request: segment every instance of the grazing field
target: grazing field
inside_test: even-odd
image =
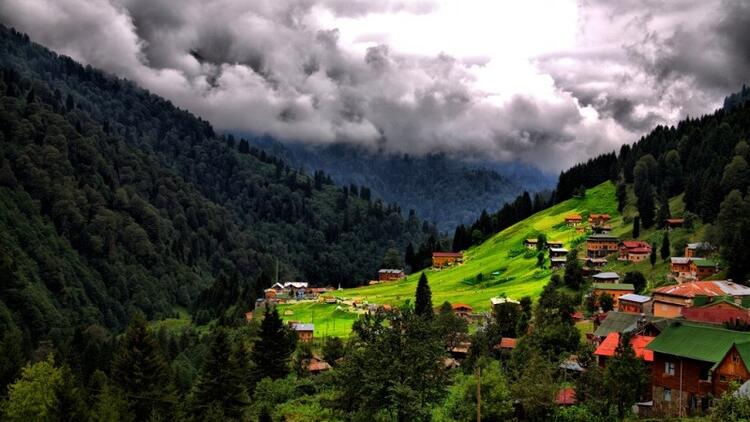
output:
[[[353,324],[359,316],[357,312],[346,310],[346,306],[330,305],[322,303],[305,302],[298,304],[282,304],[278,306],[279,313],[285,321],[297,321],[315,324],[315,338],[335,337],[347,337],[351,330]],[[291,311],[292,315],[285,315]]]

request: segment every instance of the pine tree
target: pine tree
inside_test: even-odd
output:
[[[648,228],[653,226],[655,216],[653,192],[653,188],[649,185],[644,187],[641,196],[638,197],[637,202],[637,206],[643,227]]]
[[[415,312],[418,316],[422,316],[432,320],[434,313],[431,297],[431,292],[427,278],[424,272],[420,276],[415,295]]]
[[[666,224],[666,220],[670,218],[671,214],[669,203],[669,199],[666,194],[663,194],[661,198],[661,203],[657,213],[656,222],[657,228],[664,228]]]
[[[669,237],[669,233],[665,232],[663,237],[662,239],[662,243],[660,251],[660,255],[663,260],[667,260],[670,256],[670,250],[671,250]]]
[[[649,259],[652,266],[653,267],[654,267],[657,259],[656,250],[656,244],[654,243],[652,243],[651,248],[651,250]]]
[[[607,364],[604,383],[608,392],[611,404],[617,408],[619,420],[622,420],[628,407],[640,399],[642,393],[648,384],[648,374],[642,361],[636,357],[635,353],[630,343],[631,337],[628,333],[623,333],[614,355]]]
[[[640,218],[639,216],[635,216],[633,222],[633,230],[632,234],[634,239],[637,239],[640,235]]]
[[[271,306],[267,306],[264,313],[264,317],[260,327],[259,338],[254,346],[252,354],[252,360],[256,366],[254,373],[254,381],[256,382],[266,377],[277,379],[285,377],[290,371],[289,364],[290,357],[295,347],[296,341],[296,337],[285,328],[276,308],[271,309]]]
[[[581,267],[577,257],[577,252],[575,249],[567,254],[564,275],[564,283],[569,287],[576,290],[580,288],[583,282],[583,275]]]
[[[171,376],[170,370],[156,340],[148,329],[145,319],[142,314],[136,314],[127,330],[117,353],[113,358],[112,371],[112,377],[116,385],[125,397],[128,404],[128,411],[132,413],[136,420],[147,420],[153,413],[167,415],[175,400],[173,387],[170,382]]]
[[[404,261],[405,265],[409,268],[410,271],[413,271],[415,266],[415,253],[413,245],[410,241],[406,248],[405,252]]]
[[[208,410],[213,406],[220,408],[226,418],[239,419],[248,403],[248,396],[242,376],[242,366],[232,348],[225,329],[220,327],[214,333],[208,353],[204,359],[201,375],[194,392],[192,401],[193,413],[199,420],[204,419]]]

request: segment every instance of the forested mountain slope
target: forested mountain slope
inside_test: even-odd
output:
[[[274,278],[277,261],[282,279],[302,279],[317,284],[351,285],[371,278],[378,269],[388,246],[402,249],[435,233],[435,228],[422,223],[414,214],[404,218],[397,207],[370,200],[361,192],[335,186],[321,173],[312,177],[292,169],[282,161],[255,149],[241,148],[229,139],[215,136],[211,125],[126,81],[117,79],[48,51],[12,30],[0,27],[0,227],[0,278],[0,328],[16,325],[25,329],[35,339],[80,324],[98,323],[120,329],[138,309],[151,318],[170,313],[176,305],[191,306],[200,292],[217,280],[232,284],[247,302]]]
[[[483,210],[496,211],[523,192],[537,192],[553,189],[555,177],[528,165],[512,163],[463,161],[458,158],[437,153],[422,157],[405,155],[396,155],[343,144],[335,144],[322,146],[280,142],[266,137],[251,138],[251,143],[266,151],[285,158],[296,167],[303,167],[310,171],[318,169],[330,174],[336,183],[362,185],[371,189],[374,197],[399,204],[403,209],[415,209],[420,217],[437,224],[441,231],[451,232],[458,224],[467,224],[479,217]]]

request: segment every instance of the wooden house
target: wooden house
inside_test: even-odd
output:
[[[613,299],[613,306],[617,309],[619,302],[619,298],[624,295],[634,293],[634,285],[627,283],[592,283],[593,293],[598,297],[605,293],[609,294]]]
[[[571,214],[570,214],[565,217],[565,223],[570,227],[576,227],[581,225],[583,220],[580,214],[575,213]]]
[[[620,279],[620,275],[615,272],[600,272],[593,275],[592,277],[595,282],[608,283],[618,283]]]
[[[314,337],[314,324],[310,323],[301,323],[295,322],[291,323],[291,327],[296,333],[299,341],[307,343],[313,341]]]
[[[692,275],[699,280],[703,280],[712,276],[719,272],[719,268],[717,262],[706,259],[694,258],[690,258],[690,270]]]
[[[746,382],[750,377],[749,367],[750,361],[750,333],[729,330],[721,328],[684,322],[671,324],[645,347],[654,353],[651,378],[653,402],[653,412],[655,416],[682,417],[703,414],[709,409],[713,398],[718,397],[726,391],[731,381]]]
[[[603,257],[619,251],[619,238],[605,234],[595,234],[588,237],[586,245],[587,253],[587,257]]]
[[[502,351],[506,351],[509,352],[516,348],[517,344],[517,339],[515,338],[506,337],[502,337],[499,343],[498,344],[494,346],[494,349]]]
[[[720,325],[729,324],[745,324],[750,325],[750,310],[730,300],[722,298],[705,305],[681,309],[681,316],[685,319],[689,321]]]
[[[450,266],[461,263],[463,259],[463,254],[460,252],[432,252],[432,264],[433,268],[442,268],[446,266]]]
[[[690,266],[691,262],[689,257],[670,257],[670,271],[674,276],[679,277],[683,277],[691,274],[691,270]]]
[[[538,241],[538,239],[533,238],[529,238],[524,240],[524,246],[528,249],[537,249]]]
[[[640,262],[648,259],[652,248],[650,244],[646,242],[634,240],[620,242],[619,249],[619,260],[623,261]]]
[[[473,308],[466,304],[461,303],[457,303],[452,305],[452,309],[455,315],[462,318],[466,319],[470,319]]]
[[[382,282],[399,280],[405,278],[406,276],[403,269],[380,269],[378,272],[378,280]]]
[[[556,395],[555,400],[555,404],[559,406],[571,406],[577,403],[576,393],[575,388],[571,387],[566,387],[561,389],[560,389]]]
[[[325,372],[331,369],[331,365],[321,358],[316,356],[310,358],[303,361],[304,366],[307,371],[308,372],[313,375],[316,375],[320,373]]]
[[[562,258],[566,257],[569,252],[569,250],[565,248],[560,248],[554,247],[549,249],[549,254],[551,258]]]
[[[652,308],[653,302],[650,296],[639,295],[634,293],[632,294],[626,294],[619,297],[618,310],[621,312],[625,312],[641,314],[648,314],[652,313]]]
[[[557,269],[562,268],[566,265],[567,258],[563,257],[551,257],[550,260],[550,267],[553,269]]]
[[[750,298],[750,288],[730,281],[695,281],[663,287],[652,290],[653,302],[653,312],[655,316],[674,318],[680,316],[683,308],[688,308],[694,306],[700,306],[711,302],[721,297],[732,297],[735,303],[741,303],[743,299]]]

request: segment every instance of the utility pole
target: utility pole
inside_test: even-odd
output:
[[[477,368],[477,388],[476,386],[477,392],[477,422],[481,422],[481,368],[479,365]]]

